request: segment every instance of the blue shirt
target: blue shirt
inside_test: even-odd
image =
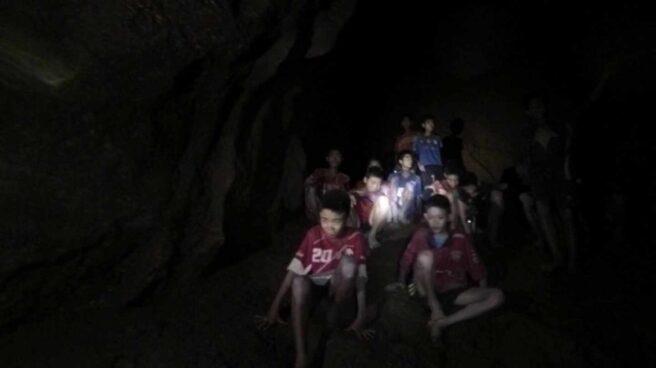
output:
[[[442,146],[442,142],[439,136],[435,135],[427,136],[423,135],[419,135],[415,137],[413,148],[418,158],[418,162],[425,166],[428,165],[433,165],[442,166],[441,150]]]
[[[395,172],[389,175],[388,182],[391,188],[397,192],[392,194],[393,196],[392,201],[397,204],[403,190],[407,185],[413,189],[413,196],[415,200],[409,204],[406,214],[403,214],[408,218],[413,217],[418,209],[417,205],[421,198],[422,192],[421,179],[418,175],[411,173],[405,178],[400,170],[399,172]]]

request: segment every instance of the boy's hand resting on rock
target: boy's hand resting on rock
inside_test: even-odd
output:
[[[388,292],[400,292],[406,290],[406,287],[404,283],[400,282],[395,282],[385,286],[385,291]]]
[[[288,323],[281,319],[277,310],[274,311],[270,311],[266,316],[258,315],[255,316],[255,324],[259,330],[264,331],[277,324],[281,324],[284,325]]]
[[[358,318],[345,330],[354,332],[359,339],[368,341],[368,340],[372,339],[375,333],[374,329],[363,329],[363,320],[360,318]]]

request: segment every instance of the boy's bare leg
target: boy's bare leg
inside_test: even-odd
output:
[[[368,240],[370,248],[374,249],[380,246],[380,244],[376,238],[377,234],[380,229],[385,223],[389,221],[390,215],[390,207],[389,201],[387,197],[381,196],[377,200],[373,207],[369,220],[369,224],[371,225],[371,229],[369,233]]]
[[[433,284],[434,270],[433,266],[434,258],[432,251],[426,250],[419,253],[415,265],[415,281],[419,294],[427,296],[428,304],[431,311],[431,317],[429,321],[431,328],[431,337],[436,338],[440,336],[440,330],[437,322],[445,317],[437,297]]]
[[[544,232],[545,237],[548,245],[552,253],[554,260],[554,266],[558,266],[562,264],[563,260],[562,255],[558,247],[558,244],[556,236],[555,228],[549,206],[549,203],[543,200],[537,200],[536,203],[539,218],[541,226]]]
[[[342,316],[343,308],[347,305],[348,299],[353,296],[355,288],[355,278],[357,271],[357,265],[355,259],[350,256],[343,256],[331,280],[330,289],[330,293],[334,299],[334,303],[332,307],[328,312],[327,320],[329,328],[337,328],[339,316]]]
[[[488,215],[488,235],[490,242],[493,247],[499,247],[500,245],[498,242],[498,234],[500,223],[501,217],[503,213],[504,209],[503,192],[496,190],[492,190],[490,197],[490,209]]]
[[[568,249],[568,267],[569,271],[574,271],[576,267],[577,244],[576,237],[576,231],[574,223],[574,217],[572,209],[568,208],[565,208],[561,211],[564,224],[564,228],[565,232]]]
[[[452,324],[462,321],[470,319],[500,306],[504,301],[504,295],[501,290],[494,288],[483,288],[477,287],[466,290],[457,296],[453,304],[466,307],[436,322],[440,330]]]
[[[414,200],[414,189],[409,185],[404,188],[402,196],[402,204],[399,209],[398,217],[400,222],[404,224],[407,224],[411,222],[411,219],[407,219],[406,216],[407,211],[410,205]]]
[[[527,220],[528,221],[533,233],[537,239],[537,244],[540,248],[544,243],[544,241],[541,230],[540,230],[536,216],[535,209],[535,202],[530,194],[524,192],[519,195],[519,198],[522,204],[523,211]]]
[[[306,348],[306,339],[308,312],[308,300],[311,287],[311,280],[306,277],[296,275],[292,281],[292,320],[296,352],[295,368],[305,367],[309,364]]]
[[[305,186],[305,200],[306,212],[310,220],[314,221],[318,220],[319,206],[320,208],[319,198],[317,194],[316,188],[312,186]]]

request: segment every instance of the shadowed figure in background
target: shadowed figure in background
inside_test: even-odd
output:
[[[317,222],[320,205],[320,197],[325,193],[330,190],[338,189],[345,190],[349,189],[350,178],[345,174],[339,172],[339,167],[343,161],[343,157],[341,151],[337,149],[331,149],[328,153],[325,159],[328,164],[328,168],[317,168],[305,181],[305,198],[306,216],[313,222]]]
[[[404,115],[401,122],[401,125],[404,131],[401,135],[397,137],[394,147],[394,153],[398,155],[401,152],[407,150],[412,150],[413,148],[414,139],[417,134],[417,132],[412,129],[412,124],[413,125],[411,117],[408,115]]]
[[[449,167],[460,172],[464,172],[465,168],[462,153],[464,147],[462,138],[460,136],[464,130],[464,120],[460,118],[455,118],[450,124],[449,126],[451,134],[443,139],[442,156],[444,160],[444,168]]]
[[[413,149],[417,157],[417,165],[419,169],[422,181],[422,186],[429,185],[438,179],[442,179],[443,171],[443,164],[441,152],[442,146],[442,141],[440,137],[434,134],[435,126],[435,119],[431,116],[425,116],[422,122],[423,133],[414,137]]]

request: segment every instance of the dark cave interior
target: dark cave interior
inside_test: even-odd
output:
[[[368,289],[378,338],[365,344],[344,333],[315,343],[316,366],[483,367],[621,366],[656,362],[653,326],[647,301],[655,293],[650,278],[654,253],[648,235],[654,213],[654,176],[649,170],[654,147],[649,125],[656,48],[656,23],[647,8],[633,4],[562,4],[550,1],[496,5],[473,1],[445,4],[423,1],[398,3],[363,0],[196,1],[128,0],[100,3],[87,0],[47,2],[10,0],[0,3],[0,209],[0,367],[204,367],[291,366],[294,352],[289,325],[264,333],[254,328],[253,315],[264,313],[305,230],[311,226],[303,214],[303,181],[316,168],[325,166],[326,151],[338,147],[345,157],[341,169],[354,181],[360,180],[371,157],[381,160],[387,175],[395,163],[394,145],[403,115],[410,114],[417,130],[424,114],[434,115],[437,135],[448,136],[450,120],[463,118],[464,165],[486,183],[498,183],[505,169],[522,161],[527,119],[525,97],[538,94],[547,101],[547,119],[561,136],[571,125],[571,153],[580,187],[577,209],[588,233],[579,250],[576,273],[539,271],[549,252],[529,246],[520,212],[509,204],[501,226],[504,248],[479,250],[490,270],[490,282],[504,290],[507,302],[499,311],[453,327],[440,349],[426,342],[423,311],[382,292],[410,235],[392,237],[372,259]]]

